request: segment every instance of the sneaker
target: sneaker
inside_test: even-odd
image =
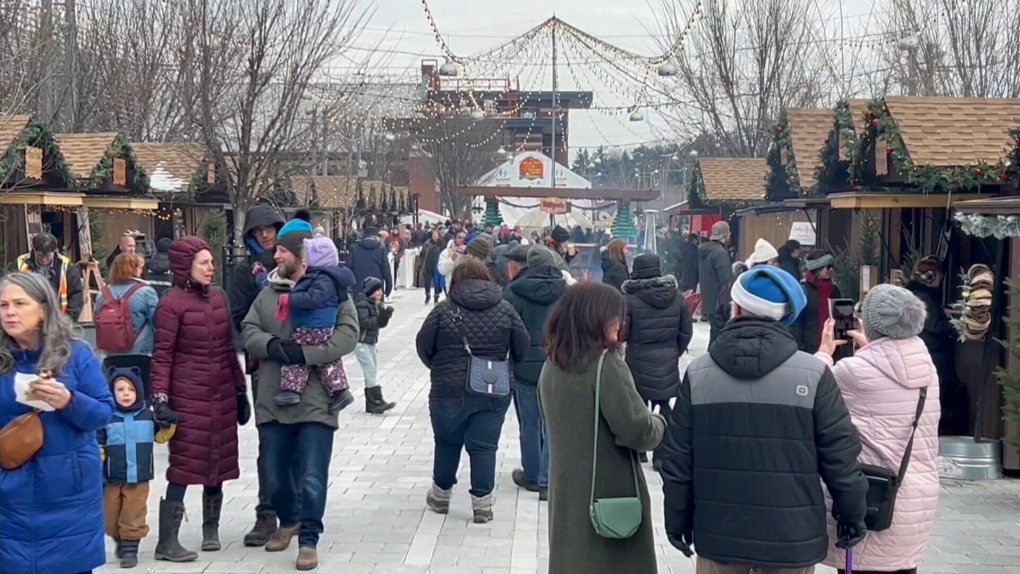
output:
[[[275,404],[279,406],[290,406],[299,404],[301,400],[301,394],[296,392],[283,390],[283,391],[278,392],[274,399]]]
[[[524,477],[522,469],[514,469],[511,474],[513,482],[520,488],[522,488],[530,492],[540,492],[540,487],[538,483],[526,480]]]
[[[328,410],[330,414],[334,414],[351,405],[356,400],[348,388],[335,393],[332,399]]]

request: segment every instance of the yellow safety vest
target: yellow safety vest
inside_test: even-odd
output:
[[[70,259],[62,255],[57,255],[61,263],[61,267],[59,291],[58,295],[60,300],[62,312],[66,314],[68,307],[68,296],[67,275],[68,269],[71,263]],[[26,272],[31,271],[30,264],[31,253],[19,256],[17,260],[17,265],[20,272]]]

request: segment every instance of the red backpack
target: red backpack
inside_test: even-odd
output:
[[[142,283],[137,283],[119,298],[115,298],[108,287],[103,288],[102,293],[104,300],[94,318],[96,330],[96,345],[99,350],[107,352],[128,352],[135,346],[136,338],[130,308],[130,297],[139,289],[146,285]]]

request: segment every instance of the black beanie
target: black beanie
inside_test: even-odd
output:
[[[634,259],[631,274],[631,279],[646,279],[659,277],[662,275],[660,259],[656,254],[642,254]]]
[[[561,226],[557,225],[552,231],[550,235],[553,240],[558,244],[562,244],[568,242],[570,238],[570,233],[566,229]]]

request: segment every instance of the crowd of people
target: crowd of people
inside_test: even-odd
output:
[[[44,233],[33,238],[32,249],[0,283],[0,559],[5,574],[80,574],[105,564],[104,535],[112,538],[121,567],[135,567],[148,529],[146,508],[156,445],[168,448],[167,488],[159,502],[155,560],[193,562],[200,555],[180,542],[188,486],[202,487],[201,552],[219,551],[224,489],[239,476],[238,428],[253,419],[258,431],[258,506],[244,545],[282,553],[297,539],[296,569],[317,569],[335,430],[353,400],[343,359],[353,353],[364,374],[365,411],[378,415],[391,410],[378,380],[378,343],[395,310],[385,303],[395,287],[389,254],[420,246],[419,268],[431,307],[415,338],[416,353],[430,371],[429,410],[434,440],[432,483],[423,500],[431,512],[449,513],[462,451],[468,452],[473,523],[493,522],[498,444],[511,405],[518,421],[521,465],[510,473],[515,486],[549,503],[549,572],[657,572],[651,506],[642,461],[663,477],[665,531],[670,544],[688,557],[696,550],[700,574],[748,574],[753,571],[807,574],[821,563],[844,569],[847,549],[855,548],[854,572],[913,574],[925,551],[938,500],[937,447],[946,335],[934,294],[943,271],[933,258],[920,262],[908,289],[882,283],[863,299],[858,326],[838,340],[827,302],[840,296],[832,281],[833,255],[789,243],[778,249],[761,239],[746,261],[732,262],[729,226],[717,222],[705,242],[693,235],[684,249],[678,277],[664,272],[659,256],[611,239],[602,247],[602,282],[576,282],[569,271],[576,253],[570,232],[559,226],[527,241],[518,230],[476,230],[468,223],[387,233],[368,220],[344,264],[334,243],[316,232],[304,211],[288,221],[272,207],[259,204],[246,214],[243,234],[249,257],[233,269],[228,293],[216,286],[212,248],[197,236],[157,243],[157,255],[146,261],[125,241],[110,263],[109,281],[95,302],[98,353],[79,339],[73,320],[81,279]],[[693,337],[695,316],[711,322],[708,352],[679,367]],[[895,476],[898,490],[887,505],[868,505],[872,476]],[[142,278],[168,273],[164,290]],[[700,314],[688,296],[695,289],[700,292]]]

